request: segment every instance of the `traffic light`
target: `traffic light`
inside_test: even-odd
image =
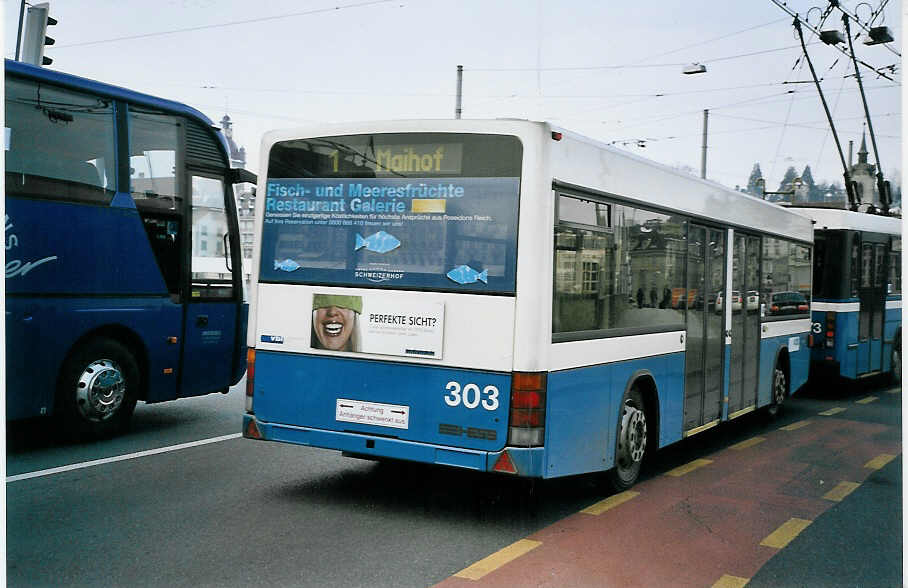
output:
[[[56,40],[46,35],[47,26],[57,25],[57,20],[49,16],[49,3],[45,2],[30,6],[27,11],[22,61],[36,65],[50,65],[53,60],[43,55],[45,46],[54,44]]]

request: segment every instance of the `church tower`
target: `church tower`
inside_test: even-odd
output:
[[[857,192],[863,205],[871,204],[875,207],[879,208],[881,204],[879,194],[876,185],[876,166],[868,163],[867,158],[868,154],[865,135],[862,135],[862,140],[860,148],[858,152],[858,162],[851,167],[850,172],[851,177],[856,185]]]

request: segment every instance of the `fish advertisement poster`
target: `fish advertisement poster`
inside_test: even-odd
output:
[[[367,295],[355,295],[314,293],[312,299],[311,348],[330,351],[377,354],[434,359],[443,359],[444,304],[440,302],[429,302],[410,296],[403,299],[399,295],[390,296],[379,293]]]
[[[515,177],[447,178],[268,179],[264,201],[260,280],[264,282],[386,287],[391,288],[479,292],[492,294],[513,293],[516,280],[516,242],[519,196],[519,178]]]

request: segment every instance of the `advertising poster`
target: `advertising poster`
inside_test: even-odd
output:
[[[312,303],[312,324],[310,345],[313,349],[436,359],[443,359],[444,305],[439,302],[427,302],[396,296],[386,296],[379,293],[367,295],[351,295],[314,293]]]
[[[516,236],[519,190],[518,177],[453,178],[268,179],[266,189],[263,219],[261,281],[359,286],[378,284],[392,288],[411,288],[498,293],[513,292],[516,278]]]

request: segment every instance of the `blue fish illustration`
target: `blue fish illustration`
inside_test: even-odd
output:
[[[355,251],[364,247],[369,251],[380,253],[386,253],[400,246],[401,242],[394,236],[384,231],[380,231],[366,238],[357,233],[356,238]]]
[[[459,284],[471,284],[480,281],[487,284],[488,274],[488,270],[483,270],[481,273],[467,265],[461,265],[449,271],[446,275],[448,278]]]
[[[292,272],[300,268],[301,266],[300,264],[291,259],[287,258],[286,260],[280,261],[274,260],[274,268],[275,270],[279,269],[286,272]]]

